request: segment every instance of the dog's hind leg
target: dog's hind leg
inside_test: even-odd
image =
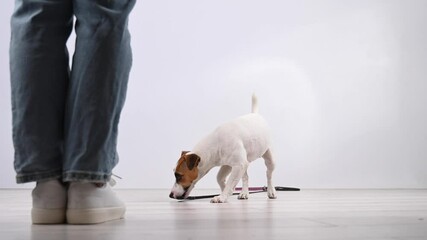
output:
[[[276,191],[273,185],[272,180],[272,174],[274,170],[275,166],[272,153],[270,149],[268,149],[264,155],[261,157],[264,159],[266,167],[267,167],[267,174],[266,172],[267,178],[267,190],[268,196],[270,199],[274,199],[278,196],[276,196]]]
[[[249,193],[248,179],[248,175],[247,170],[246,170],[242,177],[242,189],[239,195],[238,194],[238,199],[243,200],[248,199]]]
[[[221,193],[223,191],[226,185],[226,179],[227,177],[230,173],[232,169],[231,167],[227,165],[223,165],[218,172],[217,177],[217,181],[221,189]]]

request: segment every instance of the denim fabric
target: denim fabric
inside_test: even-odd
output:
[[[10,69],[12,98],[13,134],[15,153],[14,165],[17,174],[16,181],[20,183],[60,178],[64,181],[80,181],[105,182],[109,180],[112,170],[118,161],[116,148],[119,118],[125,99],[129,74],[132,62],[132,58],[128,28],[128,16],[137,0],[16,0],[14,12],[11,19]],[[69,65],[69,59],[66,42],[73,28],[73,16],[76,20],[75,29],[77,39],[71,69]]]

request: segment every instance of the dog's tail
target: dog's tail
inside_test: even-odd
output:
[[[258,113],[258,100],[255,94],[256,93],[253,93],[252,98],[252,113]]]

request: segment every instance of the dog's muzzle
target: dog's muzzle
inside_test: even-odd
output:
[[[179,196],[175,195],[176,194],[172,191],[169,196],[169,197],[173,199],[177,199],[181,200],[186,198],[187,197],[187,193],[189,189],[189,187],[183,188],[184,192],[180,195]]]
[[[181,196],[175,196],[174,193],[171,192],[169,196],[169,197],[173,199],[178,199],[180,200],[184,199],[185,194]]]

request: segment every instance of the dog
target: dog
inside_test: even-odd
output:
[[[267,194],[270,199],[276,199],[276,191],[272,183],[272,175],[275,165],[271,148],[271,143],[270,130],[267,123],[262,116],[258,114],[258,102],[257,98],[254,94],[252,97],[252,113],[244,115],[221,125],[203,139],[194,147],[192,151],[182,151],[181,155],[174,170],[175,178],[176,181],[169,196],[170,198],[179,199],[183,199],[187,198],[197,182],[209,172],[213,167],[221,167],[216,177],[221,190],[221,194],[211,199],[211,203],[225,203],[230,195],[232,195],[237,184],[242,178],[242,189],[237,199],[248,199],[249,192],[248,185],[248,177],[247,170],[249,163],[259,158],[263,158],[267,169]]]

